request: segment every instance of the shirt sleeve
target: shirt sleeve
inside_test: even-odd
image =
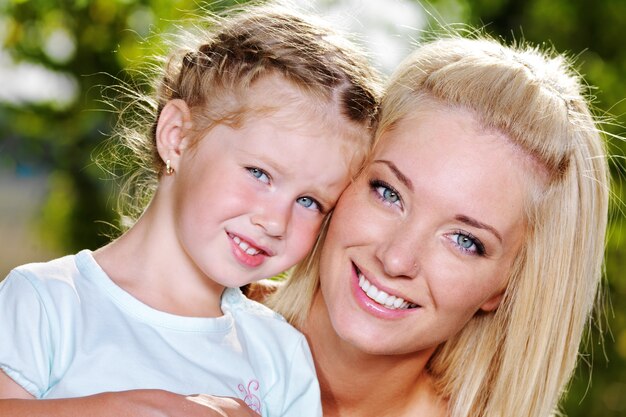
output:
[[[17,270],[13,270],[0,284],[0,369],[21,386],[37,398],[41,397],[48,389],[52,351],[50,339],[50,327],[44,303],[36,287],[36,282]]]
[[[283,406],[281,417],[322,417],[320,390],[312,357],[305,336],[301,335],[292,356],[284,382],[284,392],[282,396]],[[271,417],[278,417],[280,416],[268,416]]]

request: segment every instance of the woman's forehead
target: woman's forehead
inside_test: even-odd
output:
[[[483,129],[471,113],[451,109],[447,111],[420,112],[419,117],[412,117],[401,121],[392,129],[382,135],[370,162],[370,169],[384,169],[397,178],[399,182],[413,185],[407,188],[417,196],[428,196],[431,200],[460,213],[478,217],[485,216],[483,220],[498,224],[504,229],[519,221],[524,212],[529,198],[528,177],[534,177],[533,168],[522,151],[511,145],[511,140],[499,131]]]

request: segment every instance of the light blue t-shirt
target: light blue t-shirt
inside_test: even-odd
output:
[[[97,264],[90,251],[84,250],[75,255],[63,257],[49,262],[24,265],[13,270],[0,285],[0,369],[37,398],[69,398],[104,392],[137,389],[162,389],[185,395],[201,393],[242,398],[252,408],[265,417],[282,416],[296,417],[321,416],[320,393],[310,352],[304,336],[273,311],[243,296],[238,289],[227,289],[223,294],[221,307],[224,315],[217,318],[201,318],[177,316],[156,310],[144,304],[116,285]]]

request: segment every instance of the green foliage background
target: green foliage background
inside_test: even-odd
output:
[[[177,21],[201,7],[212,9],[227,7],[235,2],[221,1],[208,4],[192,0],[0,0],[0,26],[4,32],[4,48],[16,62],[36,63],[56,72],[70,75],[78,82],[79,96],[68,105],[61,106],[55,101],[37,104],[0,102],[0,169],[4,172],[20,170],[24,167],[50,172],[47,198],[38,217],[40,239],[60,253],[71,253],[83,248],[95,248],[105,243],[111,230],[107,223],[115,224],[113,208],[114,193],[111,181],[102,181],[103,174],[92,162],[93,151],[104,139],[114,124],[114,116],[102,102],[101,87],[114,83],[114,77],[129,79],[130,73],[124,71],[144,55],[160,47],[158,38],[149,37],[150,33],[171,31]],[[552,45],[558,50],[576,56],[580,71],[594,89],[596,112],[600,117],[614,116],[614,122],[604,126],[610,134],[623,136],[626,119],[626,84],[622,79],[626,72],[626,53],[623,31],[626,26],[626,2],[622,0],[433,0],[431,4],[438,20],[449,22],[465,22],[508,40],[527,40],[537,44]],[[622,272],[626,263],[623,214],[614,209],[607,254],[607,302],[597,326],[611,329],[602,337],[597,329],[591,332],[580,367],[563,408],[568,416],[626,416],[626,281]],[[45,43],[59,29],[75,42],[75,53],[65,61],[46,53]],[[616,156],[612,168],[617,181],[615,187],[616,199],[623,198],[619,180],[623,174]],[[611,154],[624,155],[624,145],[617,140],[611,140]],[[142,75],[135,72],[132,81],[140,84]],[[593,376],[585,362],[593,364]]]

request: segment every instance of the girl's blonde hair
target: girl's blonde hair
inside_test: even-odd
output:
[[[536,180],[536,193],[529,199],[527,236],[510,274],[508,287],[500,307],[493,314],[478,314],[455,336],[438,347],[428,365],[441,395],[449,400],[450,416],[468,416],[547,416],[554,412],[577,363],[577,354],[594,302],[601,278],[608,208],[609,180],[605,146],[584,94],[582,82],[562,56],[549,54],[527,46],[506,47],[491,39],[469,39],[454,36],[425,43],[403,62],[391,78],[383,98],[377,137],[430,101],[471,110],[486,129],[497,129],[542,166],[541,181]],[[274,299],[274,306],[297,326],[304,323],[314,295],[318,288],[319,250],[311,255]],[[529,177],[537,179],[536,173],[529,173]]]
[[[316,103],[316,107],[325,117],[326,125],[331,120],[335,125],[325,127],[348,130],[351,137],[360,142],[361,156],[369,149],[376,126],[381,86],[380,77],[368,62],[367,56],[342,34],[314,16],[305,15],[277,2],[260,5],[243,6],[239,9],[231,9],[219,16],[209,14],[195,23],[197,35],[189,31],[180,36],[166,62],[157,69],[153,96],[137,96],[130,107],[143,113],[139,119],[131,110],[128,122],[119,124],[117,136],[122,140],[122,153],[134,155],[132,166],[139,166],[139,170],[131,178],[124,190],[131,197],[130,206],[120,210],[133,220],[140,214],[156,188],[158,178],[166,166],[156,150],[155,135],[159,114],[167,102],[174,99],[183,99],[191,109],[193,136],[196,140],[217,124],[224,123],[237,126],[249,115],[275,109],[271,108],[253,108],[252,100],[245,95],[255,81],[265,76],[277,75],[298,88]]]

